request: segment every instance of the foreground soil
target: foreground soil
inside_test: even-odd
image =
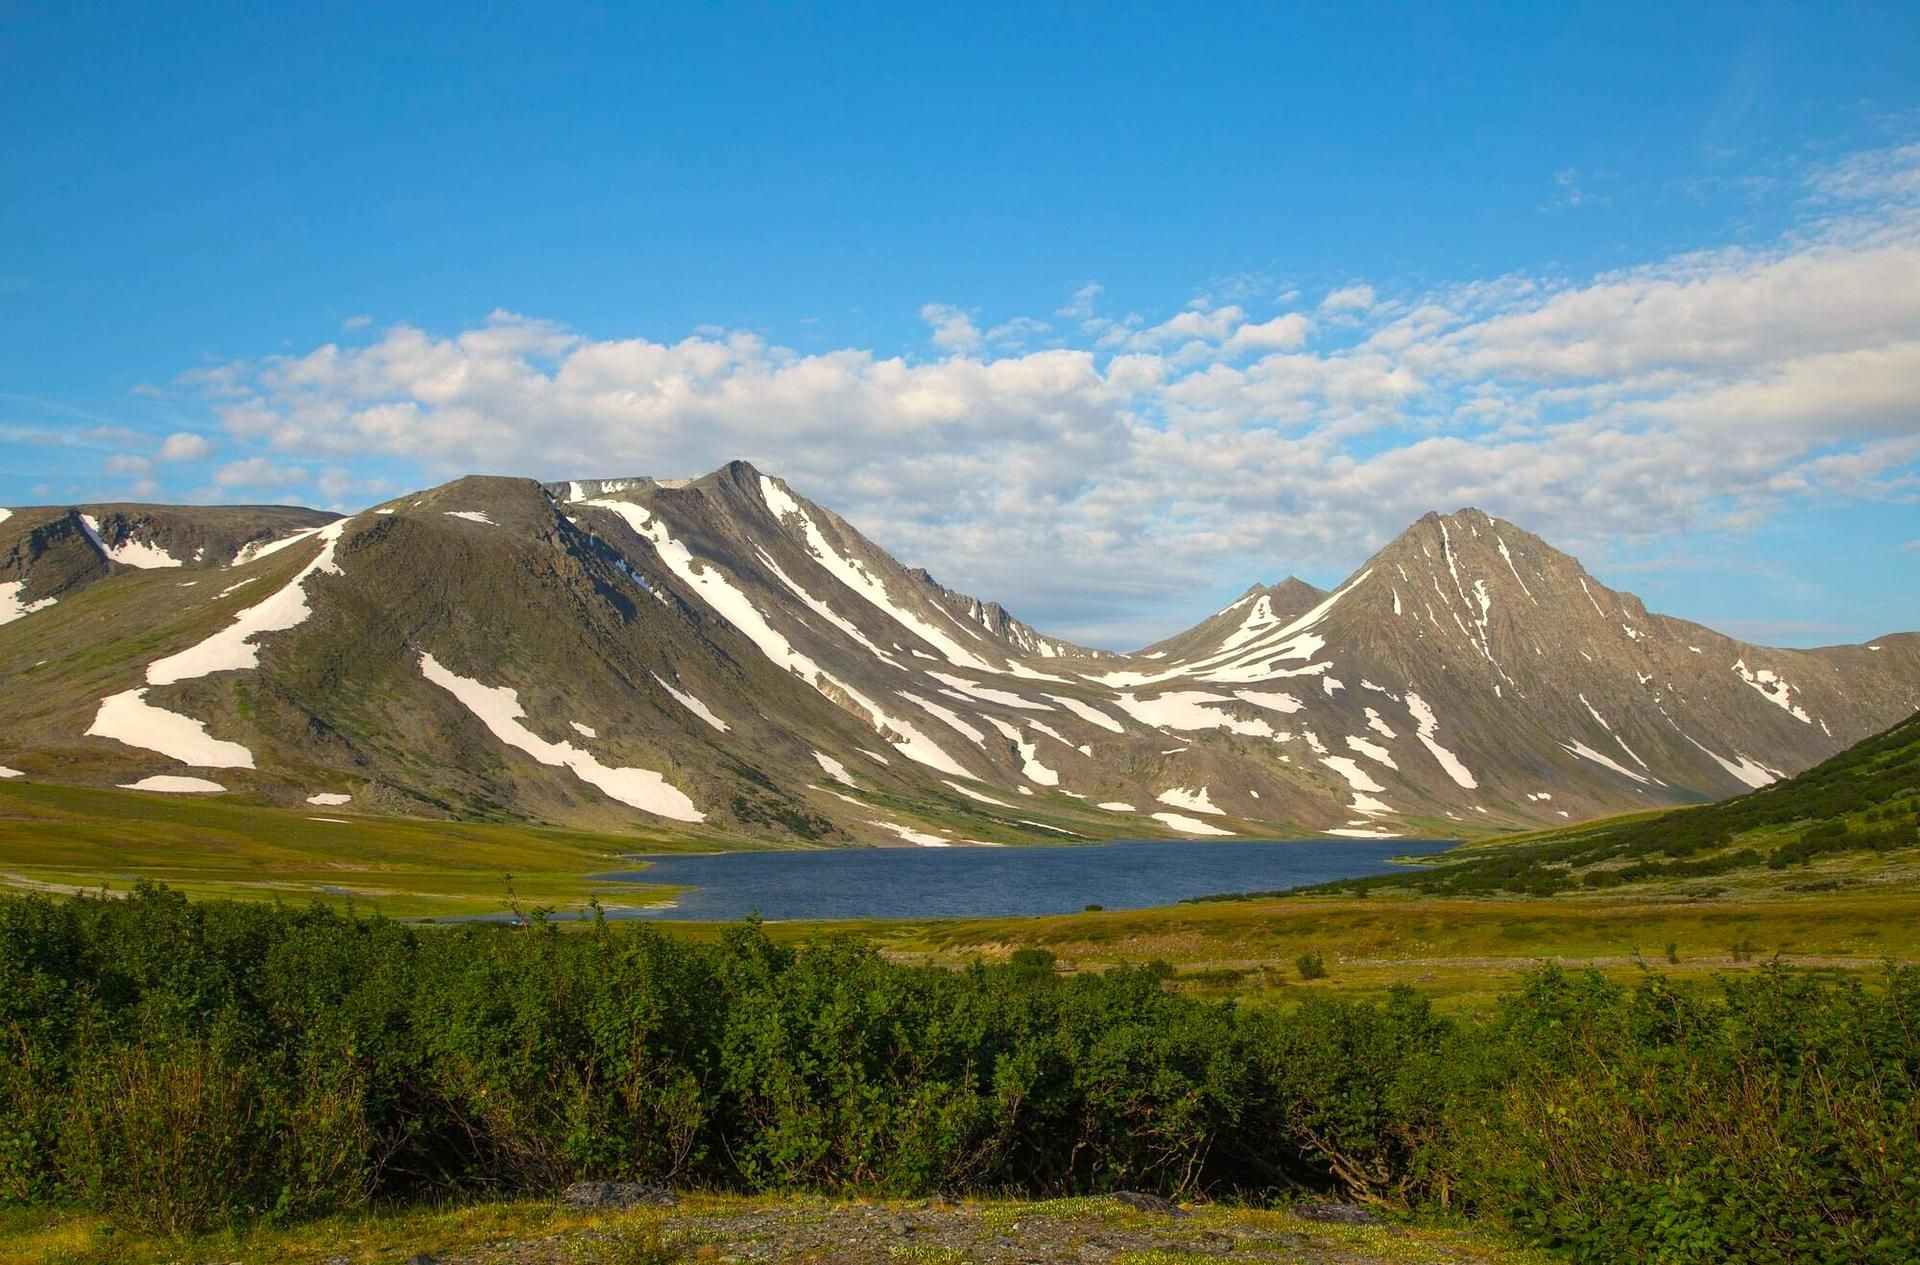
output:
[[[1165,1265],[1188,1262],[1286,1262],[1292,1265],[1375,1265],[1388,1262],[1457,1265],[1474,1262],[1529,1265],[1546,1259],[1470,1231],[1398,1224],[1343,1205],[1302,1205],[1285,1211],[1192,1206],[1163,1211],[1143,1210],[1109,1198],[1027,1202],[842,1202],[809,1199],[757,1200],[694,1196],[671,1208],[580,1213],[550,1204],[494,1204],[333,1220],[281,1231],[231,1232],[188,1241],[145,1240],[116,1233],[99,1221],[14,1213],[0,1220],[0,1262],[182,1262],[305,1262],[314,1265],[647,1265],[697,1261],[800,1262],[890,1265],[900,1262],[1069,1262]]]

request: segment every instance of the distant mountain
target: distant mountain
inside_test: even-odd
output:
[[[595,826],[672,823],[688,831],[818,844],[1054,840],[1160,835],[1429,834],[1551,824],[1637,807],[1716,799],[1812,765],[1920,706],[1920,636],[1812,651],[1765,650],[1646,610],[1531,534],[1472,509],[1424,517],[1330,594],[1289,578],[1134,656],[1094,651],[1039,632],[992,602],[947,589],[774,477],[738,461],[700,479],[530,480],[469,477],[343,518],[297,510],[107,506],[15,511],[0,528],[0,765],[37,780],[182,788],[198,783],[296,806]]]
[[[1400,873],[1327,886],[1327,890],[1389,888],[1443,895],[1617,893],[1635,900],[1694,900],[1729,894],[1741,898],[1852,888],[1880,892],[1911,887],[1920,845],[1920,712],[1797,775],[1727,800],[1663,813],[1635,815],[1488,841]]]

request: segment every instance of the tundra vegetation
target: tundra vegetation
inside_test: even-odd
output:
[[[184,1234],[239,1222],[288,1224],[362,1207],[542,1195],[578,1178],[630,1179],[712,1191],[894,1195],[1062,1196],[1131,1189],[1191,1199],[1262,1202],[1313,1191],[1429,1217],[1469,1216],[1579,1259],[1907,1261],[1920,1233],[1920,969],[1890,965],[1870,980],[1764,965],[1705,989],[1649,971],[1632,983],[1545,967],[1482,1012],[1450,1017],[1408,988],[1374,1001],[1310,994],[1294,1005],[1250,1007],[1181,989],[1163,967],[1066,974],[1044,949],[957,970],[894,962],[847,936],[783,944],[749,923],[702,942],[641,926],[420,928],[331,909],[204,901],[144,884],[128,898],[18,896],[0,904],[0,1201],[100,1214],[130,1232]]]

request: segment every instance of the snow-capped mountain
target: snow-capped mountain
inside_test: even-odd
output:
[[[1164,835],[1404,835],[1540,824],[1727,795],[1812,764],[1920,708],[1920,635],[1812,651],[1767,650],[1649,612],[1531,534],[1472,509],[1421,519],[1330,594],[1289,578],[1134,656],[1095,651],[1050,636],[895,559],[778,479],[738,462],[697,480],[461,480],[342,518],[302,511],[138,507],[20,510],[0,522],[0,635],[0,765],[35,779],[248,793],[274,802],[432,815],[517,818],[637,832],[706,832],[821,843],[945,843]]]

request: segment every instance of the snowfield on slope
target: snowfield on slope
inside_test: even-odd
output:
[[[658,816],[685,822],[702,822],[706,817],[683,791],[667,782],[660,773],[640,768],[606,766],[591,754],[564,742],[548,742],[526,727],[516,689],[504,686],[492,687],[454,673],[442,666],[431,654],[421,652],[419,666],[424,678],[451,694],[498,739],[546,765],[564,767],[615,800]]]
[[[108,546],[100,535],[97,520],[86,514],[79,514],[79,519],[86,534],[94,545],[115,563],[140,569],[177,568],[184,564],[180,561],[156,546],[129,538],[114,546]]]
[[[895,747],[914,761],[961,778],[974,776],[913,725],[890,714],[794,648],[768,621],[745,593],[728,581],[715,563],[699,559],[644,507],[631,502],[594,498],[581,503],[611,511],[624,520],[634,532],[654,546],[656,557],[778,666],[793,673],[831,700],[836,689],[867,712],[869,723],[877,729],[890,729],[903,738]]]

